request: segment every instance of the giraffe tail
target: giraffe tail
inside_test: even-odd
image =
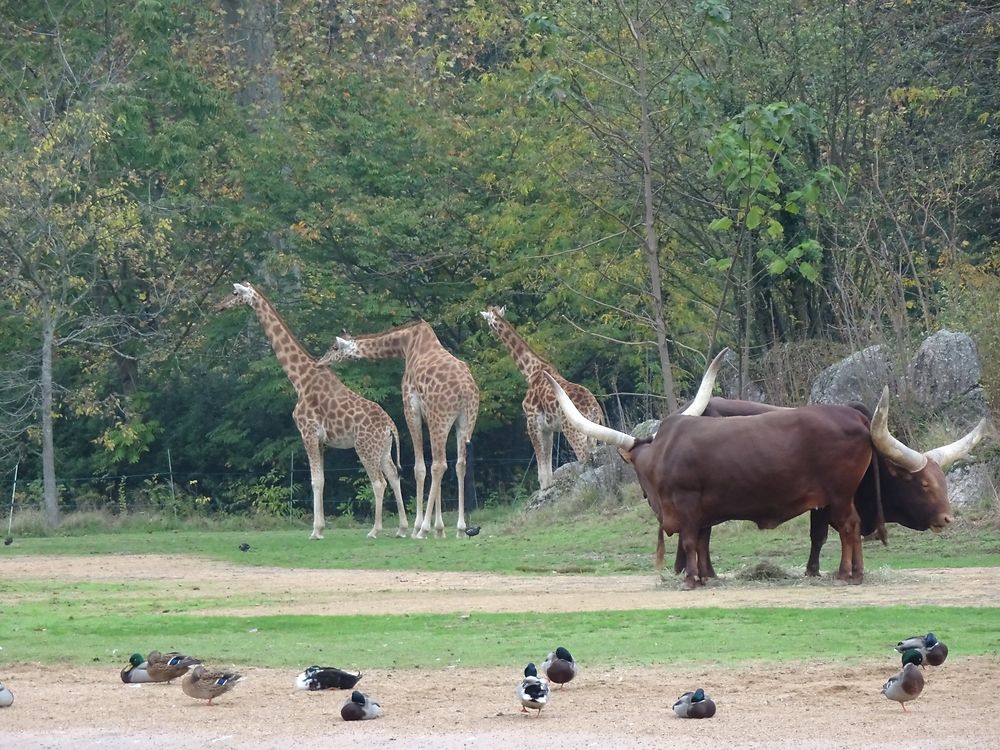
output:
[[[393,439],[393,446],[395,449],[395,460],[394,462],[397,470],[401,470],[400,453],[400,441],[397,428],[394,422],[390,419],[390,423]]]

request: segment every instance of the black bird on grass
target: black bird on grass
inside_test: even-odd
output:
[[[524,678],[517,686],[517,694],[522,706],[522,712],[527,713],[529,708],[537,709],[539,716],[542,709],[547,703],[549,692],[549,685],[547,681],[539,678],[534,663],[528,663],[524,670]]]
[[[333,689],[353,689],[362,676],[362,672],[353,673],[332,667],[323,667],[314,665],[307,668],[296,677],[295,684],[297,688],[311,691]]]

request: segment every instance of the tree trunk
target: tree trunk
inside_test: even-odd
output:
[[[663,388],[667,413],[675,412],[677,405],[668,342],[668,331],[665,319],[660,266],[659,242],[655,224],[655,212],[654,191],[652,180],[652,141],[647,61],[643,34],[619,1],[619,11],[627,21],[631,35],[636,43],[637,57],[637,90],[640,106],[640,152],[642,163],[642,183],[644,210],[645,257],[649,274],[651,297],[651,313],[657,340],[657,346],[663,381]]]
[[[238,97],[238,104],[256,109],[260,119],[277,112],[281,105],[281,92],[274,66],[275,41],[274,36],[274,19],[275,9],[273,0],[224,0],[228,39],[241,52],[230,60],[234,67],[243,69],[245,74],[244,85]]]
[[[55,469],[53,429],[53,362],[55,331],[55,326],[49,306],[43,301],[41,368],[41,406],[43,493],[47,522],[51,528],[59,524],[59,508]]]

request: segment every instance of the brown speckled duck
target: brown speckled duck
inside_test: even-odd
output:
[[[146,670],[152,682],[169,682],[173,679],[184,676],[191,667],[201,663],[201,660],[176,652],[161,653],[157,649],[149,652],[146,661]]]
[[[237,672],[207,671],[202,664],[195,664],[185,675],[182,682],[182,688],[185,694],[196,699],[205,700],[211,705],[213,699],[232,689],[243,677]]]

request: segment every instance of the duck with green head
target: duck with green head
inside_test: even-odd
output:
[[[706,694],[702,688],[697,688],[696,690],[683,693],[673,705],[673,709],[676,715],[682,718],[693,718],[697,719],[710,718],[716,714],[716,703]]]
[[[130,656],[128,665],[120,671],[120,675],[122,682],[127,684],[146,683],[154,682],[148,672],[148,665],[144,656],[139,653],[134,653]]]
[[[129,660],[129,664],[121,672],[121,678],[124,683],[145,683],[168,682],[187,673],[188,669],[201,661],[177,652],[162,653],[153,649],[145,659],[140,653],[133,653]]]
[[[924,685],[924,678],[920,668],[923,660],[922,654],[916,649],[909,649],[902,655],[903,669],[884,683],[881,693],[891,700],[899,702],[905,713],[905,703],[916,699],[922,692]]]
[[[932,631],[923,636],[913,636],[897,643],[895,649],[902,654],[911,649],[919,651],[923,658],[923,665],[940,666],[946,659],[948,655],[948,648],[946,644],[938,639]]]
[[[570,681],[576,676],[577,668],[575,661],[569,651],[560,645],[554,652],[549,653],[541,668],[549,681],[561,686]]]
[[[346,721],[352,721],[369,720],[374,719],[381,715],[381,705],[376,701],[372,700],[369,696],[362,692],[358,691],[353,691],[349,700],[345,702],[341,709],[341,716]]]

